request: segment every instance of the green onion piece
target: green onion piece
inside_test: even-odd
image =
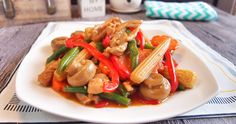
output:
[[[103,52],[104,48],[102,42],[101,43],[100,41],[96,43],[96,48],[101,52]]]
[[[76,56],[79,52],[81,50],[77,47],[70,49],[63,57],[60,62],[58,67],[57,70],[57,71],[60,75],[72,61]]]
[[[122,96],[127,97],[130,95],[129,93],[125,88],[123,84],[120,84],[118,87],[118,89],[122,95]]]
[[[131,30],[128,28],[126,28],[126,33],[129,34],[131,33]]]
[[[87,87],[86,86],[76,87],[71,86],[67,86],[65,87],[64,87],[63,91],[66,92],[74,93],[78,93],[87,94]]]
[[[126,105],[126,106],[130,104],[131,100],[131,99],[128,98],[120,95],[116,93],[102,93],[98,94],[99,96],[99,97],[113,101],[114,101],[120,104],[125,105]],[[87,94],[87,88],[86,86],[76,87],[71,86],[68,86],[64,87],[63,91],[65,92],[76,93]]]
[[[56,59],[59,57],[60,57],[61,54],[68,50],[69,49],[65,46],[63,46],[61,47],[50,56],[47,58],[46,64],[47,64]]]
[[[128,48],[130,52],[131,66],[132,70],[134,70],[138,65],[138,61],[139,51],[137,47],[136,40],[131,40],[133,41],[129,41]]]
[[[154,49],[154,48],[150,43],[146,43],[144,47],[146,49]]]
[[[184,86],[179,84],[177,91],[178,89],[178,91],[182,91],[185,90]]]
[[[131,100],[131,99],[125,97],[115,93],[103,93],[99,94],[100,97],[106,99],[117,102],[118,103],[123,105],[127,105],[126,106],[130,104]]]

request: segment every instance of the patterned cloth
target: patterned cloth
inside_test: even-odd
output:
[[[189,2],[183,3],[169,2],[151,1],[145,1],[144,4],[146,11],[146,15],[150,17],[159,18],[175,19],[180,20],[202,21],[208,21],[213,20],[217,18],[217,14],[216,12],[211,6],[204,2]]]

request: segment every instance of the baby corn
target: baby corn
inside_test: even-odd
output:
[[[88,59],[92,56],[91,55],[86,49],[83,49],[76,57],[74,62],[79,62],[84,59]],[[93,42],[92,42],[89,44],[95,47],[97,45]],[[72,62],[72,64],[73,64],[73,63]]]
[[[144,80],[148,78],[148,77],[151,73],[154,67],[156,66],[157,62],[161,61],[161,60],[163,56],[167,50],[169,46],[170,42],[170,39],[167,39],[167,40],[156,47],[149,56],[142,61],[135,69],[131,74],[131,75],[130,79],[135,83],[139,84],[144,81]]]

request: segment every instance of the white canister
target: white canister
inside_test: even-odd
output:
[[[78,0],[79,10],[80,16],[83,18],[89,18],[94,17],[105,16],[106,3],[105,2],[107,1],[103,0]]]
[[[136,12],[141,10],[141,4],[142,0],[110,0],[110,8],[114,11],[118,12],[127,13]]]

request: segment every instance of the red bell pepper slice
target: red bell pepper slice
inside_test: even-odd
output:
[[[110,58],[110,59],[112,62],[117,71],[118,71],[119,75],[123,80],[131,78],[130,77],[130,72],[126,66],[120,62],[118,57],[114,55],[113,54]]]
[[[95,104],[94,103],[94,107],[98,108],[102,108],[105,107],[109,105],[109,102],[105,100],[99,102]]]
[[[171,55],[171,52],[169,51],[168,50],[165,54],[166,61],[165,63],[167,67],[169,75],[170,75],[170,79],[171,91],[173,94],[177,89],[179,84],[177,78],[175,71],[175,67],[173,59]]]
[[[158,100],[153,100],[141,99],[141,102],[145,104],[155,105],[160,104],[160,101]]]
[[[109,46],[110,41],[110,37],[112,36],[108,35],[105,35],[107,36],[103,39],[102,44],[105,48]]]
[[[143,50],[145,45],[145,40],[143,34],[141,30],[139,30],[136,37],[136,40],[138,40],[140,45],[141,50]]]
[[[110,74],[110,75],[112,79],[112,83],[104,83],[103,87],[103,91],[106,92],[112,92],[118,88],[119,82],[119,75],[117,71],[110,60],[107,58],[100,52],[94,47],[89,44],[85,42],[77,41],[78,42],[73,42],[71,46],[69,46],[66,47],[70,47],[72,46],[73,47],[79,46],[84,48],[93,56],[109,68],[111,73]]]
[[[69,48],[73,48],[74,45],[73,45],[76,40],[84,40],[84,36],[80,34],[79,34],[72,36],[72,37],[67,39],[65,44],[67,44],[65,45]]]

